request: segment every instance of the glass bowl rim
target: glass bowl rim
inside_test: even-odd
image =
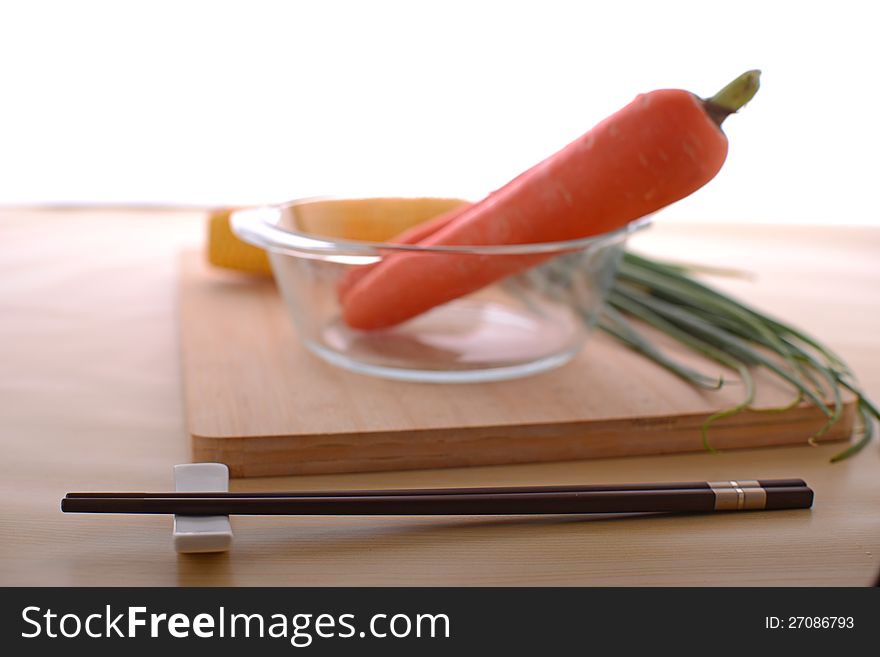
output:
[[[283,203],[239,209],[230,214],[230,224],[234,233],[241,239],[260,248],[278,253],[296,254],[301,252],[329,255],[379,256],[386,255],[390,252],[483,255],[515,255],[546,254],[572,252],[615,242],[651,225],[651,215],[646,215],[612,231],[572,240],[515,244],[479,245],[420,245],[333,238],[283,228],[278,225],[282,212],[297,205],[324,201],[415,200],[430,198],[456,200],[452,197],[429,197],[421,196],[403,197],[379,196],[347,197],[318,196],[302,198]]]

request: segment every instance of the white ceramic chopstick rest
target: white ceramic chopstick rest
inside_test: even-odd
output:
[[[175,549],[178,553],[203,553],[228,551],[231,545],[233,534],[228,516],[196,516],[174,515],[173,528],[173,541]],[[226,465],[218,463],[175,464],[174,469],[175,488],[176,492],[228,492],[229,473]]]

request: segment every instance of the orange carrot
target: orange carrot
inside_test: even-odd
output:
[[[757,89],[758,71],[749,71],[706,102],[683,90],[661,90],[644,94],[575,141],[476,204],[466,208],[433,233],[428,228],[415,234],[431,233],[417,242],[422,245],[455,245],[468,246],[539,243],[577,239],[612,231],[689,195],[712,179],[721,168],[727,153],[727,140],[720,128],[721,121],[748,101]],[[342,301],[344,321],[354,328],[369,330],[391,327],[438,305],[474,291],[543,260],[549,256],[487,256],[447,253],[394,253],[346,287]],[[442,221],[434,219],[431,228]]]
[[[391,242],[397,244],[417,244],[426,239],[438,230],[460,215],[470,206],[465,204],[407,229],[393,238]],[[348,270],[342,277],[337,285],[337,291],[340,301],[344,302],[348,292],[353,286],[378,265],[367,265]]]
[[[471,206],[466,203],[454,209],[411,227],[397,235],[388,242],[403,245],[409,244],[413,245],[422,243],[434,234],[460,216]],[[337,284],[337,291],[340,301],[344,302],[349,290],[353,288],[356,283],[363,278],[379,264],[361,266],[347,271]]]

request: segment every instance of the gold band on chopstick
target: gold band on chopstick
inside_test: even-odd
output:
[[[707,482],[715,495],[715,511],[739,510],[758,510],[766,508],[766,502],[767,496],[766,491],[756,480],[732,481]]]

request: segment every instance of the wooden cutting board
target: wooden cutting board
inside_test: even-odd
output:
[[[700,391],[597,331],[579,356],[558,370],[514,381],[474,384],[421,384],[381,380],[340,370],[318,359],[301,346],[273,281],[207,267],[198,253],[184,254],[180,306],[182,356],[187,416],[195,460],[227,463],[234,477],[411,469],[567,460],[703,450],[699,427],[708,414],[738,402],[743,390],[734,375],[721,391]],[[748,412],[717,422],[709,433],[713,447],[726,449],[802,443],[824,423],[822,413],[805,403],[786,412]],[[756,409],[778,407],[791,401],[794,392],[761,372],[755,372],[759,391]],[[855,407],[849,398],[842,420],[822,439],[833,440],[851,436]],[[657,337],[683,360],[710,374],[720,373],[716,367]]]

